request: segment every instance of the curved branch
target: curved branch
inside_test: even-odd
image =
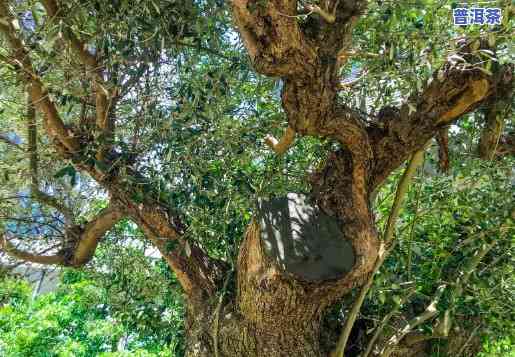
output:
[[[397,219],[398,219],[402,203],[409,188],[410,183],[418,167],[422,164],[424,155],[424,150],[420,150],[414,154],[402,176],[397,187],[394,201],[388,219],[384,235],[374,267],[365,284],[361,289],[346,319],[333,357],[343,357],[346,345],[355,321],[357,317],[365,298],[373,283],[375,274],[379,270],[392,248],[394,241],[394,232]]]
[[[268,134],[265,138],[265,142],[276,154],[280,155],[284,153],[293,145],[295,138],[296,133],[289,125],[284,134],[279,141],[272,136]]]
[[[307,44],[296,18],[297,12],[297,0],[271,0],[264,2],[253,0],[232,0],[232,10],[235,21],[243,41],[256,71],[269,76],[275,76],[310,75],[314,74],[318,60],[314,49]]]
[[[91,54],[87,49],[87,45],[78,39],[69,27],[65,25],[63,34],[72,51],[76,54],[80,61],[93,75],[93,87],[95,91],[96,123],[97,127],[103,132],[104,136],[102,139],[108,142],[112,137],[114,129],[114,122],[109,113],[111,105],[111,94],[110,94],[103,77],[103,67],[95,55]],[[59,20],[66,24],[68,19],[66,17],[64,11],[55,0],[43,0],[42,3],[48,16],[53,20]],[[97,155],[97,160],[103,160],[105,157],[109,148],[109,145],[101,145]]]
[[[108,231],[122,219],[124,215],[122,211],[116,207],[111,206],[104,209],[91,220],[84,228],[80,236],[80,238],[72,253],[72,257],[69,262],[70,265],[75,267],[83,265],[90,261],[93,256],[99,242],[104,236],[107,231]]]
[[[360,168],[359,174],[363,175],[369,166],[372,153],[363,121],[360,116],[349,108],[337,104],[337,94],[339,83],[339,67],[343,64],[339,58],[348,45],[351,29],[367,3],[363,1],[334,1],[331,6],[328,2],[321,6],[315,5],[307,5],[309,13],[316,12],[319,16],[311,18],[306,24],[300,24],[297,20],[297,0],[271,0],[263,2],[255,0],[232,0],[232,12],[245,46],[257,71],[268,76],[279,76],[283,78],[282,105],[287,115],[289,128],[284,138],[279,143],[268,137],[267,142],[278,153],[284,152],[292,142],[294,134],[333,138],[337,140],[351,152],[353,163]]]
[[[71,130],[65,126],[54,104],[50,99],[48,93],[39,77],[34,71],[31,59],[29,53],[24,44],[17,36],[17,32],[14,25],[15,19],[10,15],[10,11],[5,0],[0,0],[0,29],[0,33],[3,34],[12,50],[12,58],[1,58],[14,66],[23,81],[28,84],[28,92],[34,105],[44,114],[44,119],[45,128],[49,137],[56,139],[70,152],[74,153],[79,150],[80,146],[78,141]]]
[[[490,98],[502,94],[511,96],[512,88],[513,69],[510,65],[501,66],[490,76],[474,65],[477,58],[472,50],[467,45],[461,48],[460,56],[470,63],[456,63],[455,57],[450,56],[447,63],[438,71],[434,74],[432,79],[426,88],[422,93],[413,95],[408,103],[404,104],[400,109],[390,108],[385,108],[379,112],[386,115],[382,119],[380,114],[377,118],[382,120],[383,128],[369,127],[368,132],[372,143],[374,154],[374,166],[372,172],[371,189],[374,189],[383,182],[386,177],[406,160],[410,154],[418,150],[442,128],[447,126],[474,109]]]
[[[438,287],[430,303],[423,312],[419,315],[406,322],[402,329],[401,329],[391,336],[391,337],[386,343],[381,352],[381,356],[389,357],[392,353],[395,346],[412,330],[423,323],[437,316],[439,312],[438,308],[438,304],[444,292],[447,288],[447,282]],[[457,272],[454,284],[450,287],[451,291],[450,293],[453,297],[461,295],[463,288],[468,282],[472,273],[474,273],[484,257],[498,242],[496,239],[491,242],[482,244],[481,247],[468,262],[466,262],[465,266]],[[500,230],[502,233],[502,228],[506,225],[502,225]]]
[[[93,256],[99,242],[108,230],[112,228],[124,215],[118,208],[112,207],[108,207],[102,211],[83,227],[79,226],[74,226],[69,229],[67,239],[71,245],[60,250],[57,254],[49,256],[30,253],[18,249],[5,238],[4,234],[0,235],[0,248],[7,254],[17,259],[38,264],[78,267],[82,266],[89,262]],[[78,233],[76,238],[71,232]]]
[[[72,49],[77,55],[82,63],[89,67],[94,69],[98,67],[98,65],[96,57],[87,51],[85,46],[69,29],[65,29],[64,35],[68,41]],[[40,2],[43,4],[43,5],[47,14],[50,18],[65,21],[66,17],[64,12],[55,0],[44,0]]]

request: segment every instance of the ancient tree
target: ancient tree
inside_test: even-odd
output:
[[[119,132],[118,104],[132,93],[125,88],[135,84],[120,80],[118,68],[106,65],[110,56],[118,55],[90,45],[94,35],[79,34],[76,20],[68,15],[69,7],[59,0],[45,0],[38,3],[44,11],[42,18],[34,22],[35,31],[30,37],[20,24],[22,15],[17,11],[15,2],[0,0],[0,35],[7,49],[0,52],[1,65],[17,76],[17,83],[28,93],[27,128],[36,136],[33,108],[42,121],[43,141],[61,161],[70,163],[74,169],[94,180],[108,194],[109,206],[87,222],[78,222],[64,205],[38,189],[37,139],[30,140],[32,191],[35,199],[56,209],[65,217],[67,243],[50,254],[39,254],[15,247],[16,237],[6,234],[0,235],[2,251],[19,259],[37,263],[79,267],[89,262],[104,234],[123,218],[133,221],[164,257],[182,286],[188,307],[188,356],[321,356],[330,353],[320,342],[322,318],[327,308],[367,280],[380,254],[380,244],[373,206],[375,194],[390,174],[401,166],[436,136],[442,148],[442,160],[445,164],[446,129],[461,117],[485,104],[495,108],[496,103],[511,97],[513,66],[497,65],[491,70],[482,69],[481,50],[493,51],[487,39],[461,39],[456,45],[456,56],[451,55],[422,88],[404,99],[400,107],[375,108],[373,120],[341,100],[340,94],[353,88],[341,83],[341,70],[356,52],[353,43],[353,28],[366,11],[367,1],[329,1],[308,5],[295,0],[232,0],[227,6],[256,74],[281,79],[281,102],[288,124],[283,138],[266,137],[266,143],[280,156],[295,144],[296,138],[308,136],[334,141],[338,146],[310,178],[311,195],[290,194],[286,197],[260,202],[239,249],[236,270],[236,285],[227,284],[229,266],[226,262],[212,257],[191,239],[185,239],[186,226],[178,212],[163,201],[144,172],[140,172],[128,148],[117,141],[127,133]],[[71,56],[72,60],[60,63],[65,69],[61,89],[47,84],[41,66],[45,60],[39,53],[37,28],[58,26],[59,30],[52,42],[56,49],[52,56]],[[495,109],[491,109],[490,120],[481,143],[481,155],[489,159],[502,149],[504,154],[512,150],[495,119]],[[66,120],[54,92],[69,89],[81,110],[70,120]],[[147,65],[132,63],[139,70]],[[234,293],[225,294],[233,286]]]

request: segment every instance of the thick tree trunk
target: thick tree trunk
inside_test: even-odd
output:
[[[250,226],[240,252],[237,291],[236,295],[228,297],[217,315],[217,301],[206,307],[206,315],[192,317],[188,329],[189,338],[187,356],[192,357],[217,356],[214,349],[218,350],[218,356],[244,357],[271,356],[308,356],[312,357],[325,355],[320,345],[320,325],[323,308],[330,300],[316,293],[316,287],[285,277],[266,256],[260,239],[258,226],[255,221]]]
[[[308,356],[312,357],[329,356],[329,347],[321,343],[322,322],[325,311],[353,287],[361,283],[371,270],[377,256],[378,242],[366,186],[356,175],[349,152],[342,150],[330,155],[325,167],[312,178],[313,191],[310,199],[301,195],[291,194],[286,198],[273,200],[261,205],[248,229],[240,250],[237,265],[237,280],[233,294],[227,293],[221,306],[216,298],[206,304],[203,315],[190,316],[188,327],[188,356]]]
[[[217,309],[218,301],[214,300],[206,306],[205,314],[201,316],[190,316],[187,330],[188,338],[187,357],[217,356],[214,349],[218,349],[218,356],[244,357],[281,356],[318,357],[329,355],[329,348],[321,343],[322,325],[323,315],[327,308],[343,295],[342,282],[345,278],[320,282],[306,282],[288,275],[266,255],[258,224],[254,221],[250,226],[240,252],[238,264],[238,278],[236,294],[226,298],[221,309]]]

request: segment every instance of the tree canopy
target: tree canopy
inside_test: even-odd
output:
[[[513,299],[513,155],[515,148],[513,113],[513,5],[506,0],[487,4],[502,9],[500,25],[453,26],[452,10],[463,5],[452,1],[243,0],[157,1],[0,1],[0,262],[6,271],[23,262],[64,267],[62,290],[31,303],[24,289],[5,277],[6,297],[0,300],[0,355],[43,355],[47,346],[53,356],[74,341],[83,341],[73,356],[115,352],[121,338],[129,339],[128,349],[202,356],[193,346],[208,339],[206,355],[260,355],[260,348],[242,351],[230,344],[236,330],[255,329],[256,341],[269,327],[303,319],[323,321],[313,329],[321,342],[297,355],[313,355],[335,350],[337,338],[361,286],[376,273],[359,316],[346,349],[350,356],[366,353],[387,355],[420,349],[451,355],[478,353],[481,338],[499,337],[500,344],[515,338]],[[299,194],[339,226],[343,246],[353,248],[353,260],[335,275],[318,275],[314,282],[281,266],[252,238],[261,202],[276,202]],[[57,334],[74,322],[47,315],[40,318],[52,324],[47,343],[22,334],[34,333],[32,327],[16,334],[21,318],[54,305],[67,316],[82,316],[77,329],[56,343]],[[390,219],[397,186],[405,165],[417,152],[422,159],[398,219]],[[87,324],[100,323],[108,329],[104,342],[96,341],[99,327],[86,336]],[[236,322],[217,318],[231,311],[244,317]],[[331,250],[318,233],[312,233],[326,251]],[[389,226],[393,245],[384,245]],[[123,327],[111,325],[109,319],[123,321]],[[503,348],[486,342],[484,349]],[[329,219],[317,223],[327,230]],[[299,341],[312,340],[308,332]],[[273,211],[271,222],[282,214]]]

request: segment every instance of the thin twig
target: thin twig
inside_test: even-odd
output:
[[[415,289],[412,289],[402,298],[397,307],[390,311],[383,319],[377,328],[373,336],[369,341],[367,345],[366,349],[362,356],[363,357],[368,357],[372,350],[375,344],[375,342],[379,337],[386,326],[392,317],[397,313],[404,303],[406,303],[416,291]]]
[[[461,356],[465,350],[466,347],[470,342],[477,332],[480,326],[481,325],[477,325],[471,333],[470,335],[465,342],[461,347],[456,356],[457,357]]]

